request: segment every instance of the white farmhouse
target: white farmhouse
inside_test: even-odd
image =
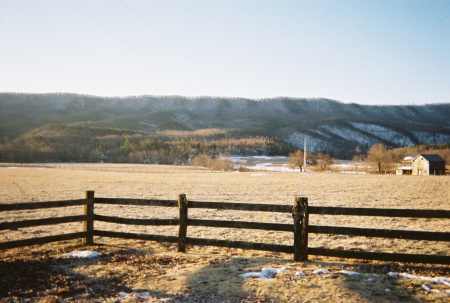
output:
[[[445,160],[440,156],[436,154],[420,154],[415,157],[408,156],[404,158],[401,165],[397,169],[396,174],[399,175],[445,175]]]
[[[419,154],[413,159],[412,166],[412,175],[445,175],[445,167],[446,161],[440,156],[436,154]]]

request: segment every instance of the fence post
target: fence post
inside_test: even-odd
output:
[[[308,222],[309,218],[308,209],[308,197],[295,197],[294,205],[292,210],[292,214],[294,222],[294,261],[303,261],[308,259]]]
[[[188,215],[188,202],[185,194],[181,194],[178,196],[179,216],[179,226],[178,247],[178,252],[185,252],[186,240],[187,235]]]
[[[88,199],[87,203],[84,207],[84,214],[88,217],[86,221],[83,221],[83,232],[86,232],[87,234],[83,241],[83,244],[88,245],[93,245],[94,218],[94,191],[85,191],[85,199]]]

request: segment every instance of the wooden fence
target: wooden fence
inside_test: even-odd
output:
[[[80,215],[0,223],[0,230],[4,230],[83,221],[83,228],[80,232],[0,243],[0,249],[6,249],[73,239],[82,239],[86,245],[93,245],[95,236],[129,239],[138,239],[165,242],[178,243],[178,251],[185,252],[187,244],[237,248],[288,253],[294,253],[294,261],[307,260],[309,255],[314,255],[372,260],[438,264],[450,264],[450,256],[359,251],[308,247],[308,233],[386,238],[396,238],[400,239],[450,242],[450,232],[431,232],[327,226],[309,225],[309,214],[325,215],[427,218],[441,218],[450,219],[450,210],[373,209],[367,208],[325,207],[308,206],[308,199],[303,197],[296,197],[292,205],[210,202],[188,201],[185,195],[179,195],[178,200],[133,199],[115,198],[96,198],[93,191],[86,191],[84,199],[65,201],[21,203],[13,204],[0,204],[0,212],[74,206],[84,205],[84,214]],[[233,228],[293,232],[293,245],[287,245],[187,237],[187,226],[198,226],[218,228]],[[268,223],[195,219],[189,219],[188,209],[206,209],[252,211],[277,213],[291,213],[293,218],[293,224]],[[179,207],[179,219],[138,219],[99,215],[94,213],[94,206],[98,204],[131,205],[169,207]],[[158,226],[171,225],[179,225],[178,236],[171,236],[120,232],[114,231],[98,230],[94,228],[94,221],[133,225],[154,225]]]

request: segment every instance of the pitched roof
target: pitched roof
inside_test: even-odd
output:
[[[444,159],[440,156],[437,154],[420,154],[416,156],[415,159],[420,156],[421,156],[427,160],[427,161],[432,162],[445,162],[445,159]]]

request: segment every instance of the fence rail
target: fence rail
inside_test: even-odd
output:
[[[0,223],[0,230],[14,229],[39,226],[52,225],[67,223],[83,221],[89,220],[87,215],[77,215],[75,216],[71,216],[51,218],[37,219],[19,221],[11,222],[4,222]]]
[[[136,199],[114,198],[95,198],[95,203],[98,204],[106,204],[125,205],[148,206],[171,207],[178,207],[178,202],[175,200],[168,200],[146,199]]]
[[[18,240],[5,242],[0,244],[0,249],[8,249],[29,246],[34,245],[38,245],[54,242],[69,240],[73,240],[83,238],[85,238],[87,234],[86,232],[79,232],[75,233],[71,233],[44,237],[35,238],[22,240]]]
[[[450,242],[450,232],[433,232],[328,226],[309,225],[309,215],[402,217],[437,219],[450,219],[450,210],[378,209],[370,208],[323,207],[313,206],[308,206],[308,199],[303,197],[296,197],[293,205],[258,204],[193,201],[188,201],[185,195],[179,195],[178,200],[138,199],[112,198],[96,198],[93,191],[86,191],[84,199],[47,202],[31,202],[11,204],[0,204],[0,212],[42,209],[75,206],[84,206],[84,214],[61,217],[27,220],[12,222],[0,222],[0,230],[4,230],[76,222],[83,222],[82,231],[73,233],[29,239],[11,241],[0,243],[0,249],[6,249],[67,240],[82,239],[85,244],[89,245],[94,243],[94,236],[178,243],[178,251],[185,252],[187,244],[236,248],[288,253],[294,253],[294,260],[306,260],[309,255],[317,255],[344,258],[438,264],[450,264],[450,256],[360,251],[349,249],[345,250],[316,247],[308,247],[308,233],[386,238],[394,238],[410,240],[437,241]],[[233,228],[288,232],[293,233],[293,245],[285,245],[273,243],[259,243],[243,241],[196,238],[187,236],[187,226],[198,226],[216,228]],[[292,214],[294,224],[250,222],[202,219],[189,219],[188,209],[209,209],[288,213]],[[179,217],[175,219],[147,219],[125,218],[95,214],[94,206],[98,204],[127,205],[167,207],[178,208]],[[110,231],[94,229],[94,221],[129,225],[158,226],[173,226],[178,225],[178,236],[171,236]]]
[[[375,237],[380,238],[393,238],[413,240],[445,241],[450,241],[450,234],[447,232],[426,232],[418,231],[396,230],[375,229],[361,228],[342,227],[328,226],[316,226],[310,225],[308,228],[309,233],[323,234],[327,234],[355,236]]]
[[[450,218],[450,210],[431,210],[423,209],[419,210],[407,209],[388,209],[366,208],[359,208],[337,207],[325,207],[309,206],[308,210],[309,214],[332,215],[339,215],[362,216],[369,216],[392,217],[400,217],[423,218]]]
[[[0,212],[6,211],[23,210],[30,210],[39,209],[52,208],[63,207],[74,206],[85,205],[89,202],[85,199],[79,199],[77,200],[65,200],[61,201],[41,202],[28,202],[24,203],[4,204],[0,204]]]

